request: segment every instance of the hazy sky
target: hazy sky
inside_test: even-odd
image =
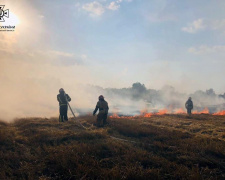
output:
[[[174,86],[180,91],[191,92],[200,89],[214,88],[217,93],[223,93],[225,89],[224,79],[225,73],[225,0],[190,0],[186,1],[174,0],[80,0],[47,0],[43,1],[37,0],[30,1],[26,0],[17,1],[11,0],[4,1],[0,1],[18,19],[13,22],[6,18],[6,23],[12,24],[16,22],[16,32],[0,32],[0,48],[3,65],[9,66],[8,61],[16,61],[16,68],[28,68],[23,71],[26,75],[40,80],[47,79],[56,79],[63,82],[65,75],[72,77],[73,81],[99,85],[105,87],[126,87],[137,81],[143,83],[149,88],[160,88],[166,84]],[[61,79],[59,73],[64,73]]]

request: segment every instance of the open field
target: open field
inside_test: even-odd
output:
[[[56,118],[47,119],[41,118],[35,118],[19,119],[12,123],[8,123],[0,122],[0,179],[91,179],[225,179],[225,116],[216,116],[200,114],[196,114],[191,117],[184,115],[171,115],[153,116],[149,118],[110,118],[108,126],[100,129],[90,125],[94,123],[96,117],[89,116],[79,117],[82,124],[89,128],[88,130],[82,129],[74,120],[64,123],[59,123]]]

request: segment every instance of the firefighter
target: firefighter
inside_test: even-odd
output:
[[[68,120],[67,112],[68,110],[68,103],[66,103],[71,101],[71,99],[68,94],[67,95],[62,87],[60,90],[59,88],[59,94],[57,95],[57,99],[59,103],[59,109],[60,113],[59,118],[59,122],[69,121]]]
[[[191,115],[191,111],[193,108],[193,103],[191,97],[189,97],[185,104],[185,106],[187,110],[187,114],[190,115]]]
[[[94,116],[99,109],[99,112],[97,116],[97,126],[100,127],[106,125],[107,121],[106,122],[107,118],[108,112],[109,109],[108,104],[104,99],[103,95],[100,95],[99,97],[99,101],[97,103],[95,110],[94,109],[93,114]]]

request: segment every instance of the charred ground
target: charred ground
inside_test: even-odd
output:
[[[94,117],[88,116],[80,117],[79,120],[90,129],[86,130],[79,127],[77,123],[73,120],[66,123],[58,123],[57,118],[45,119],[39,118],[19,119],[12,123],[8,123],[0,122],[0,179],[151,179],[225,179],[225,116],[199,115],[194,115],[190,118],[185,115],[164,115],[162,116],[153,116],[149,118],[143,118],[139,117],[130,119],[126,118],[115,119],[111,118],[107,127],[103,128],[96,128],[89,125],[95,121]]]

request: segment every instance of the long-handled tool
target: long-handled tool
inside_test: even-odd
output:
[[[76,120],[76,117],[68,101],[67,102],[67,103],[71,112],[73,115]]]
[[[65,94],[66,94],[64,91],[65,95],[64,93],[65,97],[65,98],[69,107],[69,108],[75,119],[80,125],[82,128],[87,129],[86,127],[82,125],[78,119],[76,117],[69,103]]]

